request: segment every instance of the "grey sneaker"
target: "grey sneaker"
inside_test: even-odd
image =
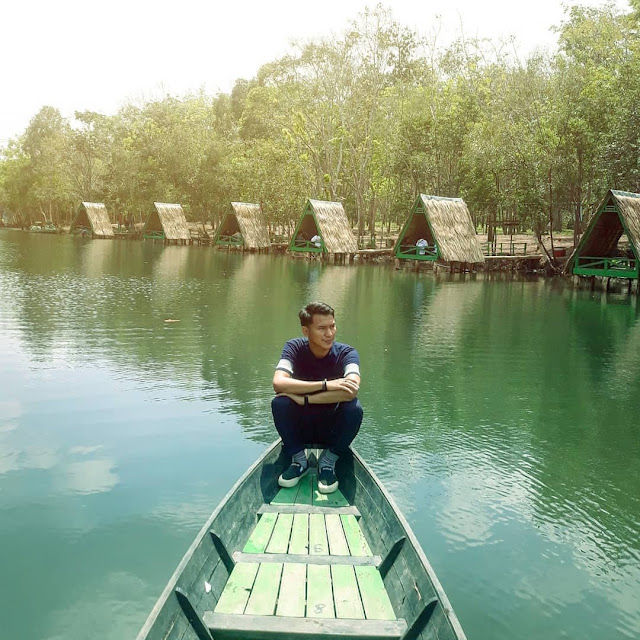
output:
[[[318,491],[323,494],[329,494],[335,492],[338,488],[339,484],[334,471],[331,467],[321,467],[318,476]]]
[[[286,488],[294,487],[298,484],[299,480],[307,474],[309,469],[308,465],[303,468],[298,462],[292,462],[292,464],[279,476],[278,481],[279,486]]]

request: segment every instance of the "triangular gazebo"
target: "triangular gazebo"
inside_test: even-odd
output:
[[[289,244],[288,249],[293,252],[300,252],[324,254],[355,254],[358,249],[356,240],[343,207],[341,203],[309,199]]]
[[[580,241],[567,261],[564,272],[578,275],[639,279],[640,233],[640,194],[614,190],[609,190],[588,225]],[[628,240],[628,246],[619,246],[619,241],[625,233]]]
[[[442,197],[419,194],[397,240],[394,250],[395,257],[403,259],[438,261],[448,263],[484,263],[484,258],[468,208],[463,199]]]
[[[175,243],[182,244],[191,243],[192,239],[185,215],[181,205],[155,202],[155,210],[150,213],[145,224],[143,231],[143,239],[163,240],[167,244]]]
[[[270,243],[268,226],[259,204],[231,202],[231,210],[225,216],[215,233],[214,244],[218,246],[235,247],[251,250],[269,249]]]
[[[70,233],[76,232],[85,235],[91,235],[92,238],[114,238],[114,231],[105,205],[101,203],[82,202],[72,223],[70,229]]]

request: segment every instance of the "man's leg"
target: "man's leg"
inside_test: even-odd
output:
[[[362,406],[357,398],[351,401],[340,403],[328,418],[326,426],[327,430],[327,448],[320,457],[318,464],[319,471],[318,482],[318,490],[322,493],[331,493],[338,488],[338,481],[335,475],[335,465],[340,455],[345,453],[357,434],[361,425],[363,414]]]
[[[275,426],[283,442],[285,453],[291,457],[304,449],[304,443],[301,436],[301,421],[303,408],[298,405],[292,400],[285,396],[277,396],[273,398],[271,405]]]
[[[272,412],[276,428],[283,442],[283,447],[286,454],[292,457],[292,465],[282,473],[278,480],[280,486],[285,487],[295,486],[308,469],[308,463],[304,449],[304,442],[303,423],[302,419],[303,409],[287,396],[275,396],[272,401]]]
[[[343,455],[347,450],[351,443],[355,438],[360,428],[363,417],[363,409],[357,398],[348,402],[341,402],[335,410],[329,432],[329,445],[328,449],[337,456]]]

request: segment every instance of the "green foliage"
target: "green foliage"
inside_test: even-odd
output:
[[[169,97],[142,105],[127,105],[115,116],[80,111],[70,123],[51,107],[43,107],[20,137],[9,144],[0,163],[0,204],[31,220],[69,221],[81,200],[104,201],[115,215],[127,214],[142,221],[156,201],[180,202],[191,219],[218,223],[232,200],[260,202],[275,231],[291,231],[308,197],[341,201],[360,232],[403,220],[418,193],[465,197],[479,226],[501,217],[520,220],[522,227],[539,229],[568,222],[582,209],[592,209],[607,188],[640,191],[640,38],[640,2],[633,0],[628,15],[607,4],[599,8],[572,6],[557,29],[558,51],[550,54],[535,54],[520,62],[503,43],[461,39],[444,50],[393,20],[390,10],[380,5],[364,11],[340,36],[299,44],[291,54],[263,66],[252,80],[238,79],[229,95]]]

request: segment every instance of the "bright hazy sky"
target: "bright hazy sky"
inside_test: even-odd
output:
[[[113,115],[124,102],[171,94],[178,95],[204,88],[208,93],[229,92],[236,78],[252,78],[261,65],[287,53],[292,39],[302,40],[341,33],[365,6],[373,7],[375,3],[362,0],[199,0],[111,0],[103,3],[83,0],[1,0],[0,5],[0,41],[2,61],[0,76],[0,146],[21,133],[43,105],[58,107],[67,118],[75,111],[92,110]],[[523,3],[503,0],[387,0],[396,21],[427,36],[440,25],[439,43],[445,45],[464,29],[465,35],[496,38],[515,36],[519,53],[524,56],[537,47],[554,47],[555,37],[548,28],[564,19],[560,0],[541,0]],[[627,11],[627,0],[616,0],[616,5]],[[582,0],[582,4],[601,5],[599,0]]]

